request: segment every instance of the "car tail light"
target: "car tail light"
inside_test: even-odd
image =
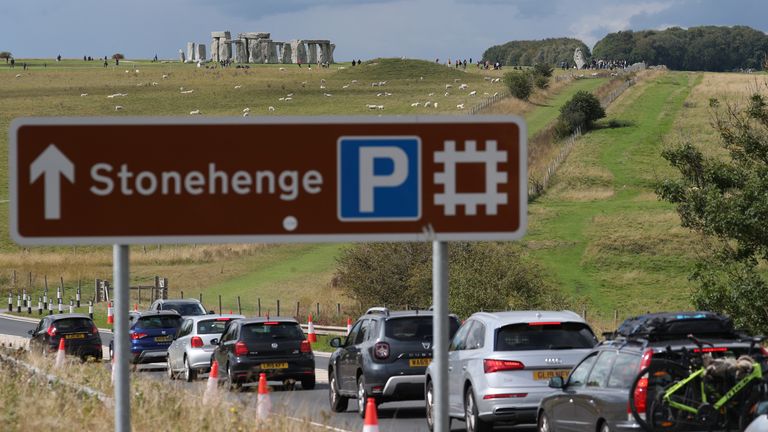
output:
[[[229,321],[232,319],[228,318],[217,318],[216,321]]]
[[[312,353],[312,350],[310,342],[306,340],[302,340],[300,346],[300,352],[303,353]]]
[[[50,337],[54,337],[56,335],[57,331],[57,330],[52,324],[46,331],[46,332]]]
[[[703,353],[722,352],[726,352],[730,349],[726,347],[705,347],[703,348],[696,348],[692,351],[695,353]]]
[[[635,404],[636,411],[642,416],[646,415],[647,401],[648,377],[641,377],[639,380],[634,392],[633,397]],[[652,359],[653,353],[652,349],[647,349],[642,356],[640,364],[640,371],[649,367]],[[632,412],[631,408],[628,404],[628,413]]]
[[[97,335],[99,333],[98,329],[95,324],[92,327],[92,333],[93,335]]]
[[[484,369],[484,373],[492,373],[501,371],[516,370],[520,370],[525,368],[524,363],[517,361],[504,360],[490,359],[486,359],[483,361]]]
[[[485,400],[493,399],[508,398],[523,398],[527,396],[527,393],[506,393],[504,394],[487,394],[483,396],[484,401]]]
[[[141,339],[147,336],[147,334],[146,333],[136,332],[132,332],[131,334],[130,332],[130,337],[132,340],[136,340]]]
[[[235,348],[234,352],[236,356],[243,356],[248,355],[249,351],[249,350],[245,343],[241,341],[240,341],[235,344]]]
[[[267,325],[277,325],[280,323],[276,321],[267,321],[262,324]]]
[[[761,346],[760,349],[761,355],[765,357],[768,357],[768,348],[764,347],[766,346]]]
[[[202,348],[204,344],[203,343],[202,339],[198,336],[193,336],[190,341],[192,349],[193,348]]]
[[[384,360],[388,358],[390,354],[390,347],[388,343],[384,342],[380,342],[375,344],[374,349],[374,354],[375,358],[380,360]]]

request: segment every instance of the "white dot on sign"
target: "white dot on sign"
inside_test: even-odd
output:
[[[297,228],[298,224],[298,223],[297,219],[293,216],[288,216],[284,218],[283,222],[283,226],[286,231],[293,231]]]

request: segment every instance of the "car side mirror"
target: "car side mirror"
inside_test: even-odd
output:
[[[549,379],[548,387],[556,389],[560,389],[564,388],[564,381],[562,377],[560,376],[554,376]]]
[[[210,343],[212,344],[210,345],[218,345],[219,341],[219,340],[215,338],[213,339],[212,339]]]
[[[208,314],[215,314],[215,311],[214,310],[210,310],[209,309]]]
[[[338,337],[334,337],[336,338],[332,338],[329,342],[329,345],[334,348],[337,348],[342,346],[341,339]]]
[[[27,334],[32,335],[34,335],[35,331],[36,330],[29,330],[28,329]]]

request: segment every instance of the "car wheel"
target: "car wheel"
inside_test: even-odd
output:
[[[227,378],[226,382],[227,388],[230,391],[240,390],[240,385],[233,377],[233,373],[230,365],[228,363],[227,366]]]
[[[608,424],[604,421],[601,426],[600,431],[601,432],[611,432],[611,430]]]
[[[433,432],[434,426],[434,388],[433,383],[431,380],[427,383],[425,395],[425,399],[426,419],[429,430]]]
[[[184,360],[184,380],[187,382],[192,382],[196,380],[197,378],[197,371],[196,371],[190,367],[189,362],[187,357],[185,357]]]
[[[480,419],[478,409],[472,388],[470,385],[465,392],[464,402],[465,422],[467,432],[490,432],[492,429],[492,424],[484,421]]]
[[[177,376],[173,369],[171,365],[171,360],[169,356],[167,359],[167,374],[170,380],[175,380]]]
[[[334,372],[331,370],[329,373],[329,400],[331,411],[336,412],[343,412],[347,410],[349,398],[344,396],[340,396],[338,390],[338,383]]]
[[[546,413],[542,412],[539,417],[538,422],[538,432],[552,432],[552,430],[548,417]]]
[[[311,390],[315,388],[316,383],[316,379],[314,375],[310,376],[312,377],[302,378],[301,381],[302,389],[307,390]]]
[[[367,402],[369,396],[365,389],[365,380],[362,374],[358,378],[358,388],[357,392],[358,406],[358,412],[362,418],[365,418],[365,413]]]

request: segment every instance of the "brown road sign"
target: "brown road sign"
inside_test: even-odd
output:
[[[171,118],[31,118],[14,120],[10,132],[11,236],[19,244],[109,244],[219,242],[308,242],[331,241],[508,240],[522,237],[526,226],[527,197],[526,130],[521,118],[502,116],[445,116],[437,117],[298,117],[185,119]]]

